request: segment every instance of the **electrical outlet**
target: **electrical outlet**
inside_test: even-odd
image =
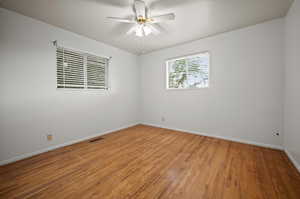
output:
[[[161,121],[164,122],[165,122],[165,117],[161,117]]]
[[[47,134],[46,138],[47,136],[47,141],[52,141],[53,139],[53,135],[51,134]]]
[[[273,136],[280,136],[280,133],[278,132],[273,132]]]

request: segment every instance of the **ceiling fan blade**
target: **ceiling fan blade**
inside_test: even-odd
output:
[[[148,24],[145,26],[148,26],[151,30],[151,32],[155,35],[161,34],[160,33],[161,31],[155,26],[153,25],[155,24]]]
[[[136,27],[138,25],[133,25],[127,32],[126,34],[129,35],[133,33],[134,31],[135,33]]]
[[[155,16],[151,18],[151,23],[157,23],[170,20],[174,20],[175,19],[175,15],[174,13],[170,13],[168,14],[157,16]]]
[[[134,5],[134,11],[135,13],[137,18],[145,18],[146,16],[145,17],[146,13],[146,6],[144,1],[139,0],[135,0]]]
[[[137,22],[133,19],[124,18],[112,17],[107,17],[108,19],[119,22],[126,23],[135,23]]]
[[[149,19],[151,16],[150,8],[148,7],[146,7],[145,10],[145,14],[147,19]]]
[[[123,36],[126,35],[127,31],[133,26],[136,24],[125,23],[121,23],[119,24],[114,24],[110,30],[109,28],[108,34],[112,36],[112,37],[116,37],[116,39],[121,37],[125,37]]]

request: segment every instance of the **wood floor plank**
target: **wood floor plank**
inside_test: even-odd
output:
[[[284,153],[280,151],[196,135],[143,125],[133,127],[102,136],[104,138],[95,142],[86,141],[58,149],[7,165],[0,167],[0,198],[6,199],[15,198],[73,198],[87,199],[91,198],[104,199],[274,199],[300,199],[300,175]]]

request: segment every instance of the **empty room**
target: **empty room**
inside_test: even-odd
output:
[[[300,199],[300,0],[21,0],[0,0],[0,199],[46,198],[51,199],[261,199]]]

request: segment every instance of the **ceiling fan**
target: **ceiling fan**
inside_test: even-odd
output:
[[[131,27],[127,33],[128,35],[134,33],[134,31],[136,36],[141,37],[146,36],[152,33],[156,35],[160,33],[160,31],[155,25],[155,24],[166,21],[175,19],[175,15],[174,13],[170,13],[158,16],[150,16],[150,10],[147,6],[145,2],[141,0],[135,0],[133,6],[134,16],[130,18],[109,17],[106,17],[111,20],[123,23],[127,23],[134,24],[132,28]]]

